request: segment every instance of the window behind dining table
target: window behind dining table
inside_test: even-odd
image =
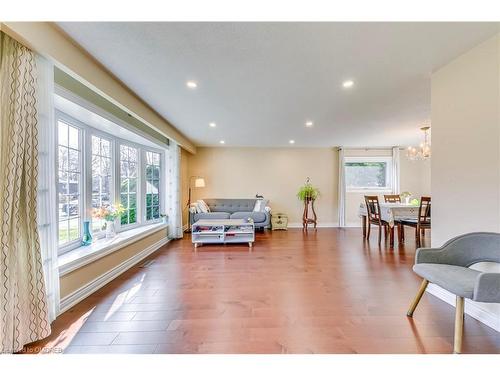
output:
[[[346,190],[351,191],[361,190],[364,191],[390,191],[392,188],[391,184],[392,176],[392,160],[388,157],[347,157],[345,160],[345,172]]]

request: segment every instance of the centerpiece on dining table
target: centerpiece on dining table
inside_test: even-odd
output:
[[[98,219],[105,220],[106,238],[111,238],[115,237],[116,233],[115,228],[115,220],[125,211],[124,207],[120,204],[116,205],[105,205],[98,208],[94,208],[92,216]]]
[[[400,194],[400,195],[402,202],[406,204],[410,204],[410,199],[412,195],[410,192],[406,191],[401,193]]]

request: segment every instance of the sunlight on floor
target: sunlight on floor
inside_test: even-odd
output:
[[[117,312],[122,305],[133,298],[137,294],[140,289],[145,278],[146,274],[143,274],[139,283],[130,289],[119,294],[115,299],[112,305],[106,315],[103,321],[107,321],[113,314]]]

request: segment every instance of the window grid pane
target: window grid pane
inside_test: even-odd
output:
[[[58,215],[59,219],[58,228],[58,241],[60,246],[79,239],[81,234],[80,222],[81,212],[80,202],[81,194],[81,158],[80,141],[81,133],[78,128],[58,120]]]
[[[120,145],[120,181],[121,203],[125,210],[121,216],[120,221],[122,225],[132,224],[137,222],[137,159],[138,151],[136,148],[124,145]]]
[[[158,219],[160,218],[160,195],[159,188],[160,166],[160,154],[155,152],[147,151],[146,154],[146,217],[146,221]]]
[[[112,162],[110,141],[100,137],[93,135],[91,142],[92,148],[91,152],[92,164],[92,208],[98,208],[112,204],[111,203],[111,190],[112,172],[111,168]],[[102,231],[105,223],[103,219],[92,218],[92,231],[97,234]]]
[[[354,162],[345,162],[345,171],[346,187],[353,189],[381,189],[389,187],[389,182],[387,177],[388,173],[388,163],[384,161],[372,161],[368,162],[360,161]]]

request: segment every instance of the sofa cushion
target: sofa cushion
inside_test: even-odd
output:
[[[204,199],[205,203],[210,207],[210,212],[226,212],[230,213],[241,212],[249,212],[253,211],[255,204],[256,199]]]
[[[477,278],[481,272],[468,268],[457,266],[441,264],[420,263],[413,266],[413,270],[420,276],[454,294],[461,297],[472,299],[475,284]]]
[[[230,215],[231,220],[232,219],[246,219],[251,218],[253,219],[255,223],[263,222],[266,221],[266,213],[264,212],[255,212],[251,211],[253,212],[236,212]]]
[[[228,219],[230,218],[230,214],[225,212],[209,212],[207,213],[198,213],[194,214],[194,222],[199,221],[197,220],[216,219]]]

